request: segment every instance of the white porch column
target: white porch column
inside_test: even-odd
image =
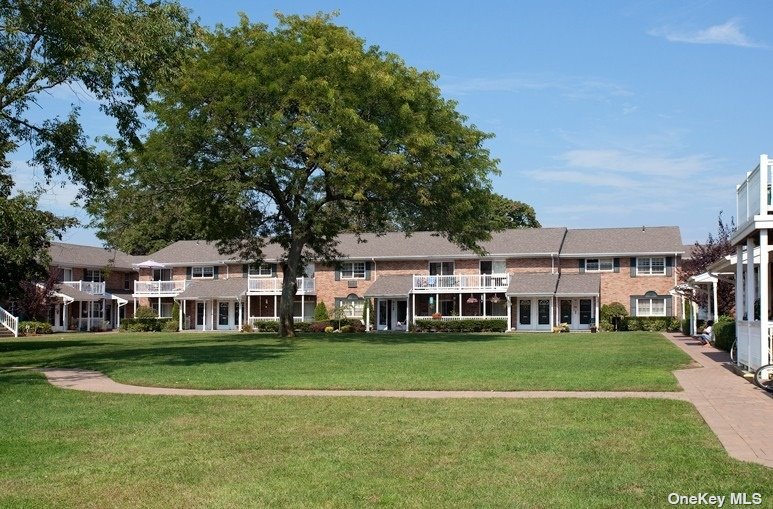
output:
[[[463,295],[460,291],[459,296],[459,315],[460,319],[463,318]]]
[[[743,246],[739,244],[736,248],[737,263],[736,264],[735,293],[736,315],[736,321],[738,322],[742,321],[745,310],[745,304],[743,280]]]
[[[133,318],[136,318],[137,303],[137,299],[135,296],[133,299]]]
[[[556,300],[555,296],[551,296],[549,299],[550,305],[550,327],[552,333],[552,330],[555,325],[556,301]]]
[[[365,316],[365,322],[366,332],[370,332],[370,306],[367,305],[368,301],[366,299]],[[374,302],[376,301],[375,297],[374,299],[373,298]]]
[[[238,321],[239,319],[238,330],[242,332],[243,322],[243,303],[241,300],[237,300],[236,306],[237,304],[238,308]]]
[[[91,331],[91,322],[92,316],[93,302],[91,301],[87,303],[87,331]]]
[[[305,321],[305,294],[302,293],[301,296],[301,320],[302,322]]]
[[[759,231],[760,239],[760,256],[759,275],[760,281],[759,285],[760,295],[760,329],[761,333],[758,339],[760,342],[760,352],[763,352],[761,362],[763,364],[768,363],[764,353],[768,351],[767,345],[768,333],[768,324],[769,318],[768,314],[769,306],[769,274],[768,229],[763,229]]]
[[[439,313],[439,293],[437,293],[435,297],[436,297],[435,302],[435,312],[438,313]]]
[[[116,302],[116,329],[120,329],[120,310],[121,306]]]
[[[693,336],[697,335],[697,316],[698,308],[697,304],[693,302],[691,305],[691,329],[690,327],[691,335]]]
[[[416,313],[415,311],[416,307],[415,305],[416,295],[414,292],[412,295],[412,321],[415,326],[416,320]]]
[[[596,295],[595,300],[595,326],[597,331],[599,330],[600,322],[600,307],[599,303],[600,297]]]
[[[755,321],[754,306],[756,298],[755,289],[754,262],[754,240],[751,238],[747,238],[747,252],[746,275],[746,303],[745,307],[748,321],[750,322]]]
[[[718,281],[714,281],[712,284],[713,288],[713,297],[712,295],[713,301],[713,318],[715,322],[718,320]]]
[[[506,296],[507,302],[507,329],[508,331],[512,329],[512,303],[511,298],[510,296]]]
[[[63,303],[62,309],[63,315],[63,323],[64,329],[65,331],[69,330],[69,325],[67,317],[67,311],[69,304],[67,303]]]
[[[202,301],[203,305],[203,320],[202,330],[204,331],[208,330],[206,329],[207,315],[207,302],[208,301],[204,300]]]
[[[247,295],[247,318],[249,322],[249,320],[251,316],[251,296],[249,295]]]
[[[182,331],[183,329],[183,307],[178,305],[179,313],[179,318],[178,327],[179,331]]]
[[[276,319],[278,319],[277,306],[277,295],[274,295],[274,304],[273,311],[275,320]]]
[[[481,298],[483,305],[483,318],[485,319],[487,315],[485,293],[483,293],[481,294]]]

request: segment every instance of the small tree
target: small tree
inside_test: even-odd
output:
[[[175,300],[172,308],[171,315],[175,320],[179,320],[180,307],[178,302],[176,301]]]
[[[322,300],[316,306],[314,312],[314,321],[326,321],[330,320],[326,305]]]

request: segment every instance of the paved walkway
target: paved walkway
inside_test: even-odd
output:
[[[727,353],[700,344],[698,340],[677,334],[666,334],[667,338],[688,354],[700,367],[676,371],[675,375],[685,392],[600,392],[578,391],[401,391],[379,390],[296,390],[282,389],[208,390],[144,387],[118,383],[99,372],[73,369],[40,368],[51,384],[64,388],[85,391],[107,393],[190,396],[310,396],[411,398],[415,399],[472,398],[533,399],[546,398],[642,398],[684,400],[692,402],[728,452],[731,457],[764,465],[773,468],[773,398],[733,372]]]
[[[671,341],[693,358],[703,368],[678,370],[675,374],[687,397],[695,406],[730,455],[736,459],[758,463],[773,468],[773,397],[733,372],[729,354],[709,346],[703,346],[699,340],[679,334],[665,334]]]

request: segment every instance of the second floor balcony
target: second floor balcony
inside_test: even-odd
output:
[[[251,295],[280,295],[282,292],[283,279],[276,277],[255,277],[251,276],[248,279],[247,293]],[[302,277],[296,279],[297,291],[296,295],[311,295],[315,294],[315,278]]]
[[[414,292],[425,292],[429,293],[436,292],[459,292],[488,291],[499,292],[506,291],[509,285],[510,278],[509,274],[470,274],[448,275],[413,275],[413,288]]]
[[[100,282],[84,281],[80,280],[78,281],[63,281],[62,284],[66,285],[86,293],[93,295],[103,295],[105,292],[105,282]]]
[[[766,215],[773,211],[771,200],[771,185],[773,178],[773,166],[766,155],[762,155],[758,166],[748,173],[744,180],[737,187],[737,224],[740,229],[749,222],[754,220],[755,216],[762,215]]]
[[[192,281],[186,280],[162,280],[158,281],[134,281],[134,296],[172,297],[177,295],[186,289],[188,285]]]

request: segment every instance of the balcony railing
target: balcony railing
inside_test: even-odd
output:
[[[270,277],[248,277],[248,294],[254,295],[257,294],[281,294],[283,282],[282,278]],[[306,294],[315,294],[315,278],[297,278],[296,282],[297,286],[297,295]]]
[[[507,319],[507,315],[497,315],[475,316],[460,316],[456,315],[446,316],[442,316],[436,319],[431,316],[420,316],[418,315],[414,318],[417,320],[427,320],[450,321],[455,321],[473,319],[480,320],[484,320]]]
[[[94,295],[103,295],[105,292],[105,282],[77,281],[64,281],[63,284],[79,290],[86,293]]]
[[[762,214],[767,214],[771,207],[771,183],[773,180],[773,169],[767,156],[763,155],[760,159],[760,164],[750,172],[748,172],[744,180],[737,187],[737,224],[740,227],[753,220],[755,216]]]
[[[134,296],[155,296],[159,297],[164,296],[175,296],[185,290],[190,282],[189,280],[173,280],[169,281],[134,281]]]
[[[413,275],[413,290],[417,292],[473,291],[505,291],[509,284],[509,274],[462,274],[460,275]]]

